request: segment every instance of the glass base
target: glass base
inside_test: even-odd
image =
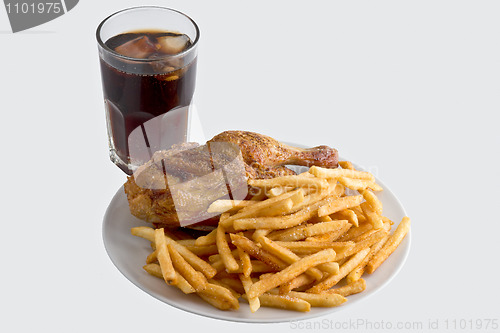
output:
[[[118,155],[115,149],[110,148],[109,152],[110,160],[116,165],[124,172],[128,175],[132,175],[134,171],[137,167],[127,163],[122,160]]]

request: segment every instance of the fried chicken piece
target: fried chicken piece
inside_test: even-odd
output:
[[[226,142],[233,143],[239,146],[242,154],[243,160],[248,165],[247,171],[249,178],[273,178],[296,173],[285,167],[285,165],[316,166],[331,168],[336,168],[338,165],[338,153],[336,149],[325,146],[320,146],[307,149],[289,146],[278,141],[268,136],[256,133],[245,131],[226,131],[217,135],[208,142]]]
[[[131,213],[137,217],[161,227],[176,227],[181,224],[196,228],[217,223],[219,215],[206,213],[208,205],[218,199],[244,199],[248,193],[247,179],[272,178],[296,173],[284,165],[294,165],[332,167],[337,167],[338,155],[335,149],[325,146],[321,146],[309,149],[296,148],[281,143],[269,137],[255,133],[240,131],[229,131],[219,134],[202,146],[195,143],[186,143],[173,146],[170,150],[156,152],[148,162],[136,170],[123,186],[128,199]]]

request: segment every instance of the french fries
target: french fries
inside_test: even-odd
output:
[[[265,292],[280,285],[289,281],[304,272],[308,269],[316,266],[322,263],[330,262],[335,256],[335,251],[332,249],[326,249],[303,258],[280,271],[253,284],[247,294],[250,297],[257,297],[261,295]]]
[[[205,276],[201,273],[195,270],[179,253],[172,244],[168,244],[168,249],[171,255],[173,265],[180,275],[182,275],[195,290],[196,292],[203,291],[206,287],[207,282]]]
[[[280,270],[286,267],[286,263],[282,260],[267,251],[262,249],[258,246],[254,242],[243,236],[234,234],[230,234],[231,238],[233,244],[238,248],[246,252],[253,257],[254,257],[276,270]]]
[[[319,293],[325,290],[330,288],[335,285],[350,272],[356,267],[358,266],[361,261],[365,258],[369,251],[369,247],[357,253],[350,259],[340,267],[340,272],[331,275],[314,286],[307,291],[314,293]]]
[[[341,161],[339,169],[328,169],[312,166],[307,173],[270,179],[249,180],[249,185],[260,192],[250,200],[217,200],[209,206],[208,212],[222,213],[216,229],[196,239],[180,231],[137,227],[131,229],[131,234],[150,241],[153,250],[146,258],[145,271],[188,294],[194,293],[211,305],[225,311],[238,311],[240,298],[247,300],[252,313],[263,307],[272,307],[302,312],[309,311],[311,307],[329,307],[338,306],[346,302],[349,296],[364,291],[367,283],[362,277],[373,272],[393,253],[409,231],[410,219],[405,217],[391,236],[392,221],[383,215],[383,205],[374,192],[382,190],[371,173],[356,170],[351,162]]]
[[[186,294],[193,293],[195,292],[195,290],[180,274],[176,272],[177,278],[177,283],[174,285],[177,287]],[[143,265],[143,269],[150,274],[159,278],[163,279],[163,275],[160,266],[157,264],[148,264],[144,266]]]
[[[300,257],[288,249],[279,245],[275,242],[272,241],[265,237],[262,237],[257,240],[263,248],[283,261],[288,264],[291,264],[301,259]],[[319,281],[322,277],[323,274],[319,270],[315,268],[310,268],[305,273]]]
[[[389,235],[386,235],[386,236],[372,246],[369,253],[357,267],[347,275],[346,280],[348,284],[352,283],[360,279],[363,274],[365,270],[365,266],[368,264],[375,254],[379,252],[383,245],[385,244],[389,237]]]

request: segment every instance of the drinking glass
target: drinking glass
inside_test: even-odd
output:
[[[169,149],[172,144],[185,142],[189,124],[189,109],[195,89],[197,50],[200,32],[198,26],[190,17],[176,10],[160,7],[145,6],[127,9],[114,13],[101,22],[96,31],[100,61],[102,81],[109,145],[110,159],[127,174],[132,174],[135,169],[150,159],[156,150]]]

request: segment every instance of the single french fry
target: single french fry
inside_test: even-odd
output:
[[[338,262],[327,262],[329,263],[324,263],[317,266],[318,269],[329,274],[337,274],[339,271],[339,266]]]
[[[309,224],[302,224],[297,226],[284,229],[273,230],[267,229],[265,230],[269,230],[272,231],[265,236],[271,240],[283,240],[287,238],[292,234],[296,232],[299,232],[308,225],[311,225]]]
[[[140,226],[142,227],[135,227],[131,228],[131,234],[145,239],[153,243],[155,242],[155,229],[154,229],[150,227],[144,227]]]
[[[376,213],[369,203],[365,201],[365,202],[361,203],[360,206],[362,209],[368,221],[368,222],[372,224],[374,229],[379,229],[383,227],[383,221],[381,216]]]
[[[309,269],[323,263],[332,261],[335,257],[335,251],[332,249],[326,249],[303,258],[280,271],[267,278],[265,278],[253,284],[248,293],[247,292],[248,297],[257,297],[261,295],[265,292],[280,285],[289,281]]]
[[[184,277],[177,272],[176,271],[177,283],[175,286],[185,293],[185,294],[194,293],[195,291],[193,287],[184,279]],[[144,266],[143,265],[143,269],[150,274],[159,278],[163,279],[163,277],[160,266],[157,264],[148,264]]]
[[[232,242],[237,248],[240,248],[251,256],[263,262],[274,269],[279,270],[284,268],[287,266],[285,262],[268,252],[262,249],[258,246],[252,241],[245,237],[235,234],[230,234]]]
[[[217,228],[216,241],[217,247],[222,260],[228,272],[233,272],[238,270],[239,266],[232,254],[225,236],[225,231],[224,227],[219,224]]]
[[[372,273],[392,254],[399,245],[404,238],[408,232],[410,228],[410,218],[404,217],[394,232],[389,238],[382,248],[378,251],[366,266],[366,273]]]
[[[383,191],[383,188],[378,184],[374,181],[373,181],[368,185],[368,189],[369,189],[376,192]]]
[[[334,288],[323,291],[323,293],[334,294],[338,294],[343,296],[346,297],[353,294],[359,293],[365,290],[366,288],[366,283],[364,279],[360,278],[360,279],[354,282],[338,288]]]
[[[326,188],[328,184],[326,180],[321,178],[309,177],[297,176],[294,175],[290,176],[284,176],[268,179],[251,179],[247,182],[250,186],[264,188],[270,188],[279,186],[302,187]]]
[[[207,280],[203,274],[195,270],[178,252],[173,244],[168,244],[168,250],[171,256],[173,265],[180,275],[182,275],[188,282],[197,292],[201,291],[205,289],[207,284]]]
[[[146,264],[151,264],[157,262],[157,251],[156,249],[151,253],[150,253],[146,259]]]
[[[164,229],[155,229],[155,240],[157,257],[165,282],[170,285],[175,285],[177,282],[177,278],[175,270],[171,260],[165,239]]]
[[[395,223],[388,218],[389,217],[383,216],[382,217],[382,221],[383,219],[384,223],[389,223],[391,226]]]
[[[259,274],[258,280],[259,280],[269,277],[273,275],[273,273],[265,273],[260,275]],[[256,279],[255,282],[257,281]]]
[[[308,171],[317,177],[322,178],[333,178],[337,179],[341,177],[345,177],[357,179],[365,179],[375,181],[374,177],[371,173],[367,172],[354,170],[337,168],[335,169],[330,169],[314,166],[312,166]]]
[[[369,247],[357,253],[352,257],[345,263],[340,267],[340,271],[336,274],[333,274],[328,277],[312,287],[306,292],[315,293],[320,293],[325,290],[330,288],[335,285],[359,264],[369,252]]]
[[[359,191],[364,190],[369,187],[372,183],[372,181],[364,179],[356,179],[344,177],[339,177],[338,179],[339,183],[352,190]]]
[[[217,244],[215,244],[204,246],[193,245],[195,244],[191,245],[184,245],[186,248],[194,254],[198,256],[209,256],[218,253],[218,249],[216,245]]]
[[[250,277],[245,275],[239,274],[239,278],[242,284],[246,294],[247,293],[248,293],[253,283]],[[250,309],[252,313],[256,312],[260,307],[260,302],[258,297],[250,297],[252,298],[248,298]]]
[[[309,225],[300,225],[296,227],[290,228],[283,231],[273,237],[273,240],[284,241],[293,241],[302,240],[306,238],[318,235],[323,234],[341,229],[348,224],[347,220],[335,220],[337,221],[321,222]]]
[[[181,240],[176,240],[177,243],[187,247],[190,246],[194,246],[195,244],[195,239],[179,239]]]
[[[316,252],[323,249],[332,248],[336,252],[340,252],[345,251],[355,246],[355,242],[306,242],[308,241],[295,242],[275,241],[276,244],[283,247],[288,249],[297,254],[308,254]]]
[[[332,218],[329,216],[324,216],[320,217],[316,216],[312,218],[307,222],[311,223],[328,222],[332,221]]]
[[[318,209],[318,216],[324,216],[332,214],[342,210],[357,206],[362,202],[364,196],[358,195],[354,196],[349,196],[337,198],[334,199],[325,204]]]
[[[340,305],[347,301],[345,297],[339,294],[329,294],[323,293],[319,294],[315,294],[303,292],[290,291],[287,296],[298,298],[306,301],[313,307],[335,307]]]
[[[219,285],[207,282],[205,288],[197,293],[200,297],[212,305],[222,310],[235,310],[239,309],[239,303],[237,299],[233,295],[230,290]]]
[[[316,211],[312,211],[306,208],[305,208],[297,212],[289,215],[277,217],[263,217],[247,218],[239,219],[234,221],[233,226],[235,230],[262,229],[282,229],[292,227],[300,224],[306,221],[315,215],[316,215]]]
[[[341,168],[346,169],[355,170],[355,169],[352,163],[348,161],[339,161],[338,163]]]
[[[252,266],[251,259],[248,253],[244,251],[240,248],[237,248],[237,249],[239,256],[240,262],[240,266],[242,270],[245,277],[249,277],[252,272]]]
[[[346,282],[349,284],[354,282],[360,279],[364,272],[365,268],[365,267],[368,263],[373,257],[382,247],[388,239],[389,235],[388,234],[385,236],[379,241],[372,246],[370,247],[370,251],[368,254],[358,266],[346,276]]]
[[[288,212],[292,209],[294,203],[292,199],[290,197],[289,199],[283,200],[279,202],[272,206],[265,208],[260,211],[259,215],[264,216],[277,216],[282,215]],[[303,194],[301,197],[303,201]]]
[[[159,264],[154,263],[152,264],[147,264],[143,266],[143,269],[148,273],[158,278],[163,279],[163,274],[162,276],[161,268],[159,265]]]
[[[378,198],[372,191],[368,190],[363,190],[361,193],[366,201],[379,216],[383,215],[382,214],[383,208],[381,201]]]
[[[219,299],[214,296],[208,295],[200,292],[195,294],[199,295],[198,296],[206,302],[214,307],[224,311],[231,310],[230,304],[227,303]]]
[[[208,213],[216,213],[233,212],[254,204],[258,202],[257,201],[247,200],[231,200],[222,199],[214,201],[212,204],[211,203],[207,210]]]
[[[266,293],[259,296],[260,305],[266,307],[271,307],[302,312],[306,312],[310,311],[311,306],[308,302],[298,298],[286,296],[276,295]],[[241,296],[248,301],[248,296],[246,295]]]

